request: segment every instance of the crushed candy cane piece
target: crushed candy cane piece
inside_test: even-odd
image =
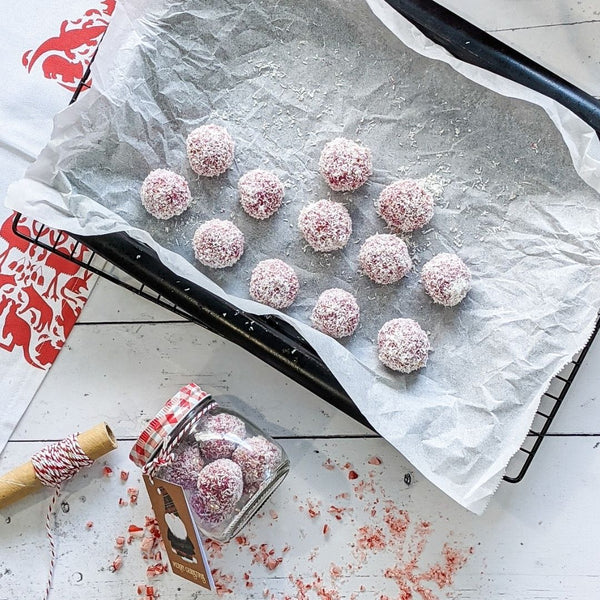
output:
[[[121,568],[123,560],[121,555],[118,555],[112,562],[110,566],[109,565],[109,569],[112,573],[117,571]]]
[[[129,472],[127,471],[121,470],[120,473],[120,479],[123,481],[127,481],[129,476]]]
[[[381,459],[375,456],[372,456],[368,461],[369,464],[374,465],[381,465],[382,463]]]
[[[118,536],[115,541],[115,546],[117,549],[121,549],[123,548],[125,543],[125,539],[124,536]]]
[[[125,500],[123,498],[119,498],[119,503],[118,501],[119,506],[127,506],[129,503]]]
[[[128,528],[128,533],[133,534],[140,534],[143,532],[143,528],[133,524],[130,524]]]
[[[109,466],[105,466],[103,469],[102,473],[104,477],[108,477],[112,476],[113,472],[113,471]]]
[[[86,524],[86,528],[89,529],[91,529],[93,526],[93,521],[88,521]]]
[[[354,470],[350,470],[348,474],[348,479],[353,480],[357,479],[358,478],[358,474]]]
[[[133,487],[127,489],[127,493],[129,497],[129,502],[132,504],[137,504],[138,497],[139,493],[139,489],[137,488],[133,488]]]

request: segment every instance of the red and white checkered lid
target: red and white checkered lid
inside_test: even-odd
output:
[[[129,457],[136,465],[143,467],[155,452],[164,439],[168,437],[189,412],[193,408],[205,399],[211,397],[208,393],[202,390],[193,382],[181,388],[172,398],[167,401],[161,410],[141,433],[131,451]]]

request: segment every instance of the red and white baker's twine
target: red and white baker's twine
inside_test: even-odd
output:
[[[190,431],[204,416],[208,412],[216,406],[216,402],[210,402],[200,411],[190,419],[175,437],[166,440],[161,448],[157,453],[154,458],[147,462],[142,469],[143,473],[152,478],[157,469],[170,464],[174,460],[175,456],[172,451]]]
[[[56,551],[52,531],[51,519],[56,502],[60,494],[60,487],[63,482],[73,477],[81,468],[92,465],[94,461],[88,457],[82,449],[77,439],[77,433],[43,448],[34,454],[31,459],[36,477],[43,485],[56,488],[48,507],[46,515],[46,530],[50,548],[51,556],[48,579],[43,599],[47,600],[52,584],[56,559]]]

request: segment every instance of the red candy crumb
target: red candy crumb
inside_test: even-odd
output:
[[[115,546],[117,549],[121,549],[123,548],[125,543],[125,539],[124,536],[118,536],[115,541]]]
[[[358,478],[358,474],[353,470],[350,470],[348,474],[348,479],[353,480],[357,479]]]
[[[89,529],[91,529],[93,526],[93,521],[88,521],[86,524],[86,528]]]
[[[108,477],[112,476],[113,472],[113,471],[109,466],[105,466],[103,469],[102,473],[104,477]]]
[[[368,461],[369,464],[374,465],[381,465],[382,463],[381,459],[375,456],[373,457],[371,457]]]
[[[121,481],[127,481],[129,476],[129,472],[122,470],[120,472],[120,477]]]
[[[140,491],[136,488],[129,488],[128,487],[127,492],[129,496],[129,502],[132,504],[137,504],[138,496]]]
[[[109,569],[111,572],[115,572],[119,570],[122,566],[122,564],[123,560],[121,555],[118,555],[112,562],[110,566],[109,565]]]

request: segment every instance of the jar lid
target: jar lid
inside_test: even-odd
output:
[[[158,413],[141,433],[131,451],[129,457],[136,465],[143,467],[155,452],[165,438],[169,436],[191,410],[210,395],[194,383],[190,383],[179,390],[179,392],[169,399]]]

